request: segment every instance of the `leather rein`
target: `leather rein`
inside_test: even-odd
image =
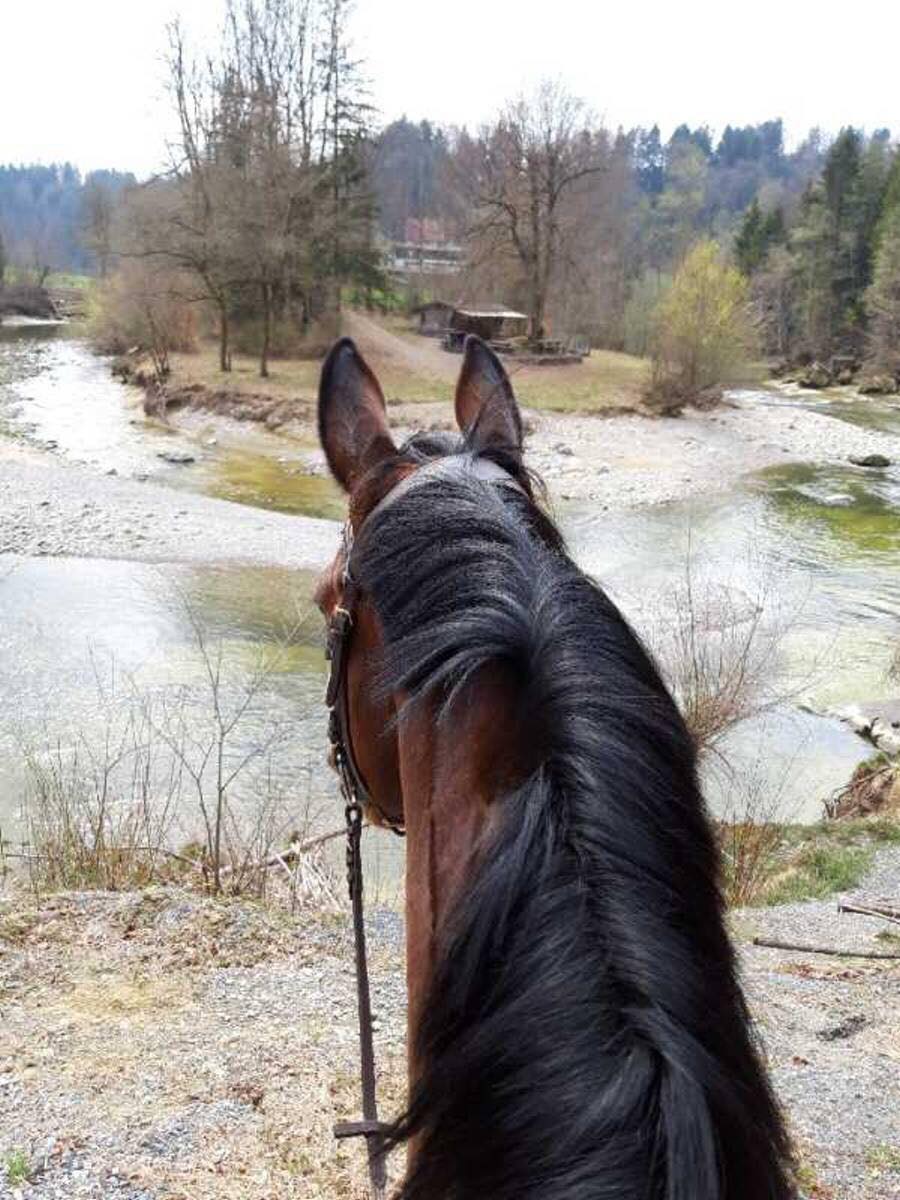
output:
[[[404,823],[389,818],[373,798],[360,769],[353,747],[350,722],[347,667],[361,589],[353,573],[354,531],[348,519],[342,530],[342,554],[344,562],[340,600],[329,618],[326,653],[330,668],[325,700],[328,711],[329,760],[338,775],[345,807],[348,891],[352,907],[359,1027],[363,1120],[336,1123],[334,1131],[335,1138],[366,1137],[372,1200],[382,1200],[386,1185],[385,1136],[392,1127],[378,1120],[371,1002],[363,912],[363,881],[361,851],[361,833],[365,809],[372,809],[384,825],[400,837],[405,835]],[[433,460],[411,472],[378,503],[363,521],[363,527],[412,489],[434,479],[474,477],[524,491],[518,482],[494,461],[465,454]]]

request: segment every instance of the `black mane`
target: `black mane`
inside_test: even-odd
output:
[[[536,758],[521,786],[497,799],[504,816],[443,936],[439,963],[417,1037],[417,1060],[425,1066],[395,1139],[417,1138],[414,1168],[399,1193],[403,1200],[785,1200],[793,1194],[787,1137],[755,1048],[724,925],[715,848],[697,781],[692,740],[648,653],[609,598],[571,562],[555,527],[531,500],[531,483],[515,456],[498,455],[525,492],[467,475],[424,482],[363,526],[354,554],[354,570],[381,617],[385,635],[385,677],[392,690],[441,698],[437,720],[480,666],[497,662],[513,672],[523,713],[535,733]],[[463,449],[457,440],[431,434],[411,440],[400,454],[416,463]]]

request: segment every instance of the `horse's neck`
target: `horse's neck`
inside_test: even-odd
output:
[[[483,680],[475,696],[460,701],[446,719],[436,722],[429,704],[423,704],[401,724],[399,738],[400,771],[406,829],[406,908],[408,1019],[410,1034],[410,1074],[415,1077],[413,1038],[435,964],[439,931],[473,866],[474,857],[493,812],[492,801],[497,790],[496,763],[504,759],[511,733],[503,714],[510,710],[495,686]]]

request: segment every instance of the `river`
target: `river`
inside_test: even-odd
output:
[[[738,727],[712,757],[706,786],[714,809],[739,808],[761,790],[776,799],[780,816],[816,820],[824,797],[843,782],[867,749],[845,726],[806,709],[886,696],[889,649],[900,619],[900,474],[799,462],[744,476],[717,494],[654,507],[599,512],[587,502],[557,500],[554,509],[578,560],[607,587],[651,645],[664,656],[678,622],[688,560],[693,594],[723,608],[732,624],[750,620],[757,611],[772,653],[769,710]],[[135,726],[135,709],[155,728],[188,730],[199,742],[208,730],[210,652],[222,657],[222,692],[229,704],[241,704],[250,684],[257,689],[228,751],[236,763],[258,742],[272,739],[266,755],[251,761],[233,790],[249,804],[262,788],[278,795],[288,821],[302,808],[314,828],[335,823],[334,784],[320,766],[324,749],[320,620],[310,604],[311,576],[272,567],[178,566],[84,558],[0,558],[0,824],[15,829],[26,783],[25,758],[57,745],[95,744],[100,729],[106,743]],[[337,518],[342,504],[331,482],[308,471],[310,444],[245,426],[234,432],[201,420],[174,432],[144,419],[138,392],[112,380],[107,366],[61,326],[0,328],[0,430],[110,473],[160,480],[234,501]],[[736,396],[739,405],[809,407],[846,421],[900,433],[900,411],[891,404],[757,391]],[[196,459],[189,467],[174,466],[159,456],[175,450]]]

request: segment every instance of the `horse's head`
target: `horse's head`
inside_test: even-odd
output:
[[[438,463],[481,464],[480,470],[503,472],[529,495],[530,483],[522,465],[522,422],[509,380],[498,358],[477,338],[468,339],[455,394],[455,412],[460,434],[418,434],[398,447],[390,434],[384,396],[378,380],[351,340],[344,338],[331,349],[322,369],[318,408],[319,436],[331,473],[349,497],[349,513],[341,548],[319,581],[315,599],[329,624],[344,606],[353,544],[375,510],[390,504],[398,486],[405,491],[436,472]],[[383,637],[373,598],[354,588],[351,638],[343,667],[347,737],[373,807],[368,816],[400,826],[404,819],[395,715],[396,699],[375,685]]]

